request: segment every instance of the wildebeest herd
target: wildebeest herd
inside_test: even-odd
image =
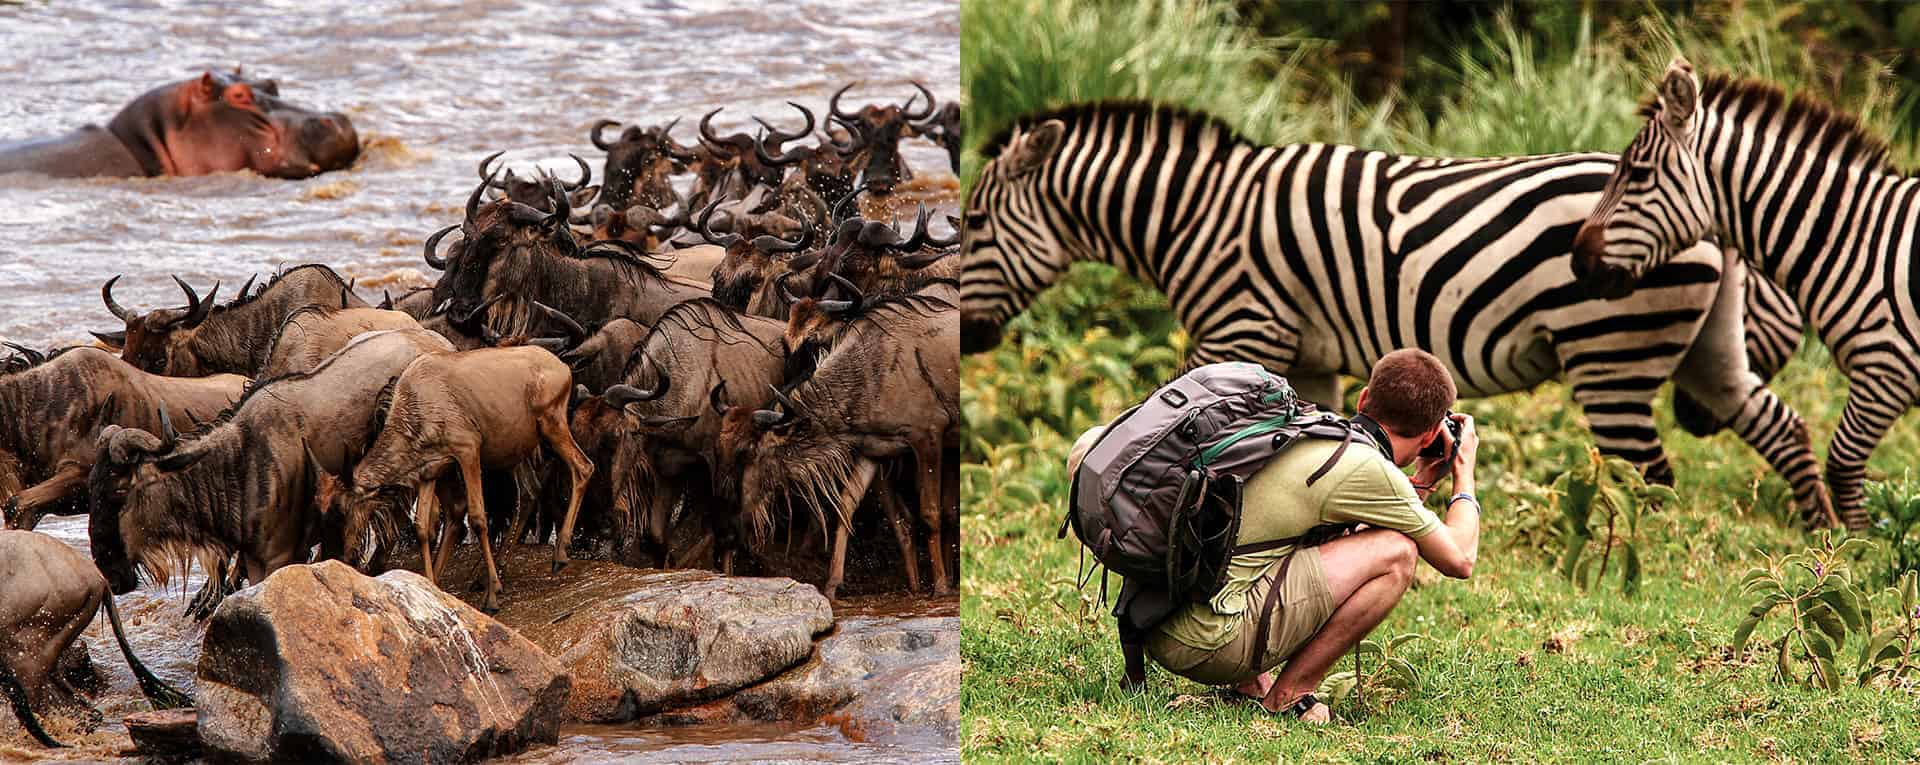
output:
[[[806,106],[792,104],[802,124],[720,135],[708,111],[688,145],[672,135],[677,121],[646,127],[597,122],[588,138],[606,154],[599,186],[579,156],[579,178],[517,173],[487,156],[455,222],[425,238],[424,261],[440,273],[436,283],[370,304],[334,269],[318,263],[285,269],[257,288],[251,278],[227,303],[175,277],[186,304],[141,311],[120,304],[108,277],[100,297],[119,327],[93,333],[101,343],[43,352],[14,344],[0,363],[0,504],[8,528],[31,530],[46,514],[88,514],[93,559],[114,594],[134,590],[140,573],[163,584],[197,562],[210,579],[189,608],[201,618],[241,583],[258,583],[279,567],[331,557],[375,573],[416,550],[428,579],[445,571],[453,548],[470,540],[485,561],[483,610],[497,610],[503,596],[495,545],[550,542],[555,570],[582,549],[645,566],[708,565],[727,572],[784,533],[788,546],[827,551],[823,590],[831,598],[842,584],[856,507],[877,507],[896,539],[908,589],[921,589],[924,559],[933,592],[948,593],[957,578],[958,317],[954,222],[902,204],[911,171],[898,150],[902,139],[930,139],[958,158],[958,110],[922,88],[904,103],[844,108],[845,87],[829,100],[825,125]]]

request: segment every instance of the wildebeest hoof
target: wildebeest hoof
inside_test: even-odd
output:
[[[557,575],[561,573],[567,565],[568,561],[554,561],[552,565],[552,574]]]

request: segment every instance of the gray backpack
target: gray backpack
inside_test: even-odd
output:
[[[1115,420],[1088,451],[1073,478],[1063,536],[1069,527],[1098,563],[1126,581],[1114,614],[1120,618],[1123,643],[1156,625],[1181,604],[1209,600],[1222,588],[1232,556],[1302,543],[1302,537],[1235,546],[1241,522],[1241,497],[1246,480],[1301,437],[1341,440],[1339,449],[1307,479],[1310,485],[1335,465],[1353,439],[1376,444],[1378,439],[1344,418],[1300,400],[1286,380],[1253,363],[1232,362],[1206,365],[1188,371]]]

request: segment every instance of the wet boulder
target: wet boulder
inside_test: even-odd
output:
[[[208,627],[198,669],[198,724],[201,741],[214,759],[261,761],[444,762],[477,760],[555,741],[571,683],[563,668],[533,643],[412,572],[393,571],[371,579],[338,562],[286,567],[222,603]]]
[[[568,670],[574,683],[566,718],[584,722],[624,722],[668,708],[700,704],[764,681],[808,659],[813,652],[815,637],[833,625],[831,606],[817,588],[785,578],[727,577],[704,571],[648,571],[595,561],[575,561],[557,576],[548,572],[542,547],[538,555],[509,557],[503,572],[511,584],[499,618],[547,650]]]
[[[820,641],[814,656],[808,662],[768,682],[734,694],[730,701],[739,716],[762,721],[833,722],[857,740],[879,740],[909,733],[932,732],[948,738],[957,738],[960,715],[959,619],[955,616],[906,618],[877,616],[843,617],[832,634]]]

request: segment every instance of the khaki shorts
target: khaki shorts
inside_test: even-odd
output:
[[[1204,650],[1191,647],[1157,630],[1147,642],[1146,649],[1159,665],[1183,677],[1208,685],[1234,685],[1282,664],[1326,624],[1335,606],[1332,600],[1317,547],[1298,551],[1282,586],[1281,599],[1271,615],[1266,644],[1256,660],[1253,651],[1263,604],[1280,566],[1253,584],[1246,596],[1247,600],[1232,640],[1215,650]]]

